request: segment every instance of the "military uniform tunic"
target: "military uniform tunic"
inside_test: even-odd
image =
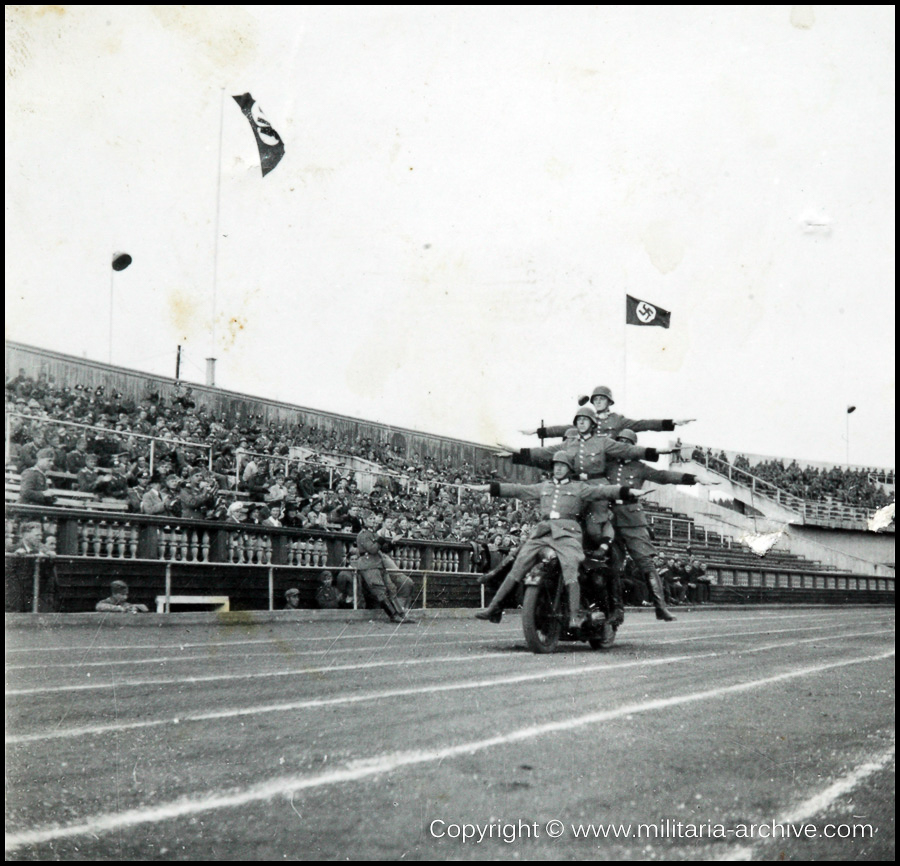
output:
[[[623,460],[644,459],[655,461],[659,456],[656,449],[622,443],[603,435],[594,433],[567,439],[562,443],[544,448],[523,449],[513,456],[513,463],[549,468],[552,463],[552,455],[563,450],[573,458],[576,475],[582,480],[606,480],[607,461],[613,459]],[[585,531],[592,546],[596,546],[604,537],[603,528],[610,520],[609,506],[606,499],[592,502],[585,519]]]
[[[601,501],[605,504],[607,500],[628,495],[628,491],[620,486],[592,484],[566,478],[562,480],[554,479],[531,485],[491,483],[490,491],[492,496],[540,501],[541,521],[536,525],[530,537],[522,546],[509,575],[519,582],[535,564],[544,550],[550,547],[559,558],[564,580],[567,584],[577,582],[579,566],[584,559],[581,528],[579,517],[588,504]]]
[[[621,538],[638,568],[643,572],[653,568],[653,558],[657,552],[651,541],[646,516],[639,501],[625,504],[613,506],[612,511],[617,537]],[[666,470],[660,470],[635,460],[611,461],[607,466],[606,478],[611,483],[627,485],[638,489],[643,487],[645,480],[661,484],[677,484],[692,485],[697,483],[697,477],[691,474]]]
[[[673,431],[675,427],[674,421],[670,419],[652,419],[638,420],[626,418],[620,414],[612,412],[597,415],[597,422],[596,431],[599,435],[614,438],[624,429],[630,429],[636,433],[640,432],[661,431]],[[571,434],[578,435],[576,428],[570,424],[538,428],[537,433],[541,438],[554,438],[567,437]]]

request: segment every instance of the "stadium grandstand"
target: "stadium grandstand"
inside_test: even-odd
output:
[[[128,580],[132,600],[162,611],[204,608],[225,597],[231,610],[275,610],[288,586],[299,586],[302,606],[312,607],[322,570],[352,569],[356,533],[367,524],[392,540],[395,561],[416,581],[418,607],[472,607],[484,605],[483,587],[475,580],[525,538],[538,517],[530,504],[488,499],[465,485],[500,479],[528,481],[539,477],[532,469],[511,465],[485,446],[160,377],[15,343],[7,343],[5,452],[6,462],[7,611],[89,611],[115,577]],[[877,533],[871,521],[893,503],[894,470],[820,465],[748,456],[684,444],[674,460],[692,465],[689,471],[719,481],[715,499],[702,500],[671,488],[654,488],[646,501],[655,538],[665,556],[695,555],[707,564],[712,601],[892,602],[894,597],[893,520],[883,520]],[[21,555],[23,529],[37,524],[54,557]],[[37,490],[27,474],[43,453],[49,485]]]

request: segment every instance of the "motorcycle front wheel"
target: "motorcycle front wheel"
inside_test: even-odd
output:
[[[564,594],[556,592],[556,587],[548,584],[547,580],[542,580],[539,584],[526,587],[523,605],[522,619],[523,631],[527,646],[532,652],[540,654],[554,652],[559,642],[563,628],[563,619],[558,605],[565,600]]]

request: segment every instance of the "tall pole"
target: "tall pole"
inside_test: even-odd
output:
[[[108,363],[112,365],[113,322],[114,285],[114,278],[115,270],[111,268],[110,275],[109,317],[108,336]]]
[[[857,408],[853,405],[849,405],[846,411],[845,422],[846,420],[845,429],[846,464],[846,465],[850,465],[850,449],[849,426],[850,416]]]
[[[182,348],[180,344],[177,347],[176,363],[175,376],[176,381],[180,380],[180,376],[181,358]]]
[[[214,248],[212,297],[212,306],[210,352],[207,361],[206,385],[215,386],[216,319],[217,311],[217,285],[218,251],[220,228],[221,178],[221,170],[222,148],[224,121],[224,86],[220,91],[220,119],[219,142],[217,161],[217,175]]]
[[[626,316],[624,317],[623,346],[623,403],[627,406],[627,366],[628,338],[627,309],[627,296],[626,298]]]

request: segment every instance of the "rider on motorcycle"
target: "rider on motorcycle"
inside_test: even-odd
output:
[[[590,484],[572,477],[577,464],[568,451],[560,450],[551,456],[553,479],[530,485],[492,483],[488,485],[474,485],[472,489],[489,493],[493,496],[540,500],[541,519],[526,542],[521,547],[510,572],[495,594],[488,608],[476,614],[477,618],[499,622],[502,614],[502,602],[538,561],[542,552],[549,547],[557,554],[568,593],[570,628],[575,629],[581,625],[580,609],[579,568],[584,559],[582,526],[579,520],[587,505],[614,499],[630,501],[632,497],[629,488],[616,485]]]

